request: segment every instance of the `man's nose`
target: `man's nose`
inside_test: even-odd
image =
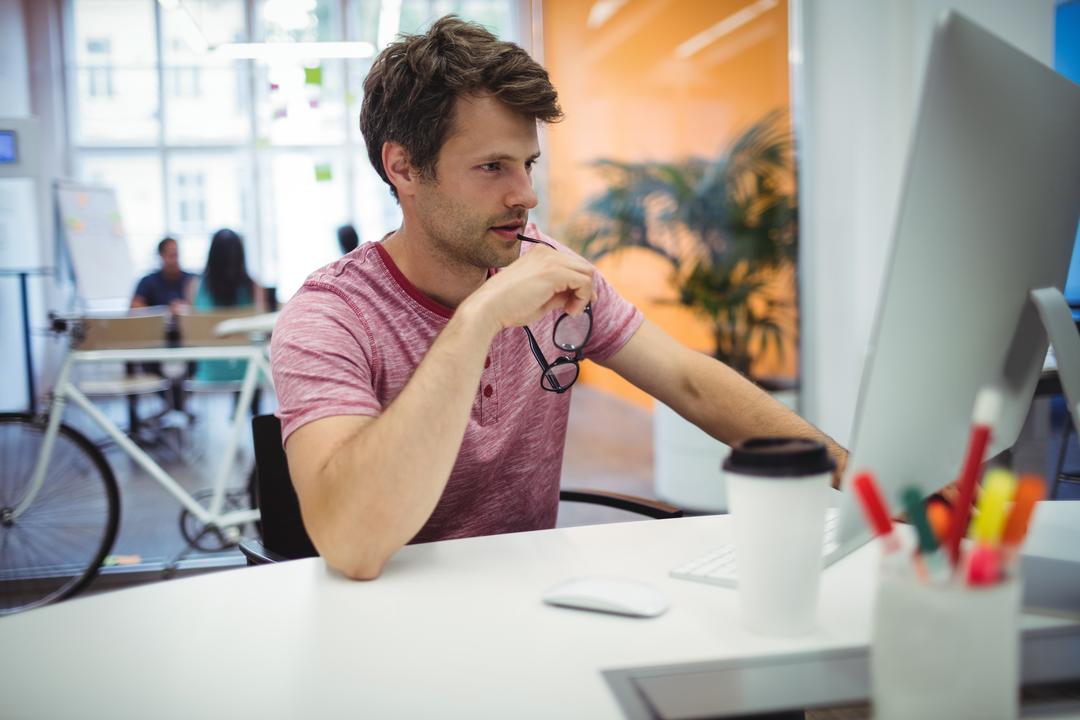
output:
[[[527,209],[532,209],[538,204],[538,198],[533,188],[531,175],[523,168],[514,174],[511,180],[512,185],[507,194],[505,201],[508,207],[521,207]]]

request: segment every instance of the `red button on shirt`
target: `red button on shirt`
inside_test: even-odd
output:
[[[491,385],[487,385],[484,389],[484,396],[489,398],[491,397],[493,393],[493,389]]]

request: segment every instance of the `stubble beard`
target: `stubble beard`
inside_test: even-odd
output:
[[[486,269],[504,267],[518,258],[520,251],[520,241],[507,244],[487,236],[489,228],[511,222],[515,222],[518,218],[480,218],[471,213],[466,205],[446,197],[433,185],[428,195],[418,205],[421,225],[428,236],[436,253],[446,261],[458,266]],[[527,220],[527,211],[521,221],[522,226]]]

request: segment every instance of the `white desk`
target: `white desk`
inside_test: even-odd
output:
[[[735,591],[668,578],[669,568],[729,538],[726,516],[581,527],[405,547],[375,582],[352,582],[330,571],[320,559],[228,571],[84,598],[0,620],[0,713],[3,717],[426,718],[617,718],[621,710],[598,671],[618,667],[754,656],[867,644],[877,546],[867,546],[824,572],[819,631],[796,640],[761,639],[739,629]],[[571,575],[606,574],[649,581],[667,593],[673,605],[663,617],[645,620],[548,607],[538,599],[545,588]],[[1026,616],[1025,628],[1061,624],[1062,620]]]

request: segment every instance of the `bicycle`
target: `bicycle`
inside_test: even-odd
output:
[[[0,413],[0,616],[68,598],[83,589],[93,579],[116,539],[120,513],[120,494],[114,473],[101,450],[82,433],[61,421],[69,401],[81,409],[119,447],[181,504],[180,526],[190,546],[207,549],[207,539],[224,547],[238,542],[242,525],[259,521],[258,509],[236,507],[242,503],[226,490],[246,416],[260,374],[273,386],[264,348],[252,344],[162,348],[162,342],[151,342],[135,347],[116,347],[115,335],[164,338],[165,314],[112,318],[52,317],[52,330],[70,335],[72,340],[59,372],[45,412],[37,416],[20,413]],[[210,360],[241,359],[248,361],[226,446],[209,492],[189,493],[86,397],[72,380],[73,368],[85,364]]]

